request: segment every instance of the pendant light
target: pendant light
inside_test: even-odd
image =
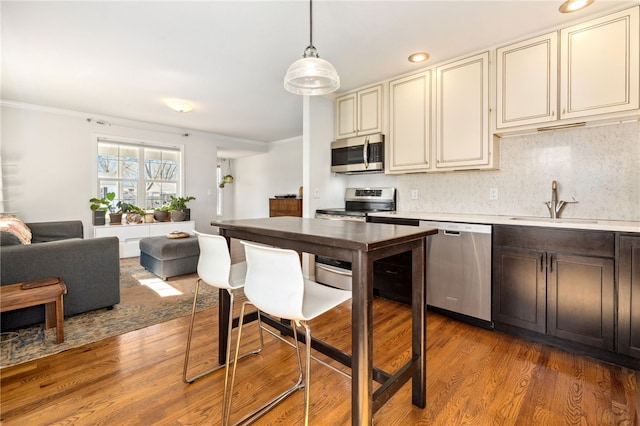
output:
[[[295,94],[304,95],[323,95],[331,93],[339,89],[340,85],[340,79],[335,69],[332,64],[325,60],[320,58],[312,42],[312,0],[310,0],[310,42],[308,47],[304,51],[303,58],[296,61],[289,67],[284,80],[284,86],[286,90]]]

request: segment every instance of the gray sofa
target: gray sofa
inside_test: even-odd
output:
[[[66,283],[67,293],[64,297],[64,305],[65,317],[101,308],[110,307],[120,302],[120,289],[119,242],[117,237],[83,239],[83,226],[81,221],[26,223],[32,234],[32,245],[7,244],[8,238],[2,238],[0,249],[0,285],[4,285],[53,277],[61,277]],[[1,313],[1,327],[3,331],[44,322],[44,306],[39,306]]]

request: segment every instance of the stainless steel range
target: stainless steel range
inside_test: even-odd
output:
[[[335,220],[344,220],[366,222],[368,213],[384,211],[396,211],[396,188],[347,188],[345,192],[345,208],[316,209],[315,218]],[[315,278],[317,282],[351,291],[352,283],[351,263],[321,256],[316,256]]]
[[[396,188],[347,188],[345,192],[345,208],[317,209],[314,217],[319,218],[337,220],[355,220],[365,222],[367,214],[372,212],[389,211],[396,211]]]

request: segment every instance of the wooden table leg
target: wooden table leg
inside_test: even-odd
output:
[[[64,319],[63,296],[61,295],[57,297],[55,302],[45,303],[45,328],[48,329],[56,327],[56,343],[62,343],[64,340],[64,332],[63,327]]]
[[[225,364],[226,360],[226,352],[228,337],[229,313],[231,301],[230,296],[226,290],[220,288],[218,291],[219,298],[218,305],[218,317],[219,321],[218,332],[218,340],[219,344],[218,349],[218,361],[220,365]],[[231,254],[231,238],[225,236],[230,256]]]
[[[45,304],[45,329],[49,329],[55,326],[56,322],[56,302],[50,302]]]
[[[427,341],[426,332],[426,252],[426,242],[423,238],[421,246],[412,251],[412,355],[420,360],[413,375],[412,384],[412,404],[420,408],[425,408],[427,399],[427,383],[426,376],[427,366],[426,345]]]
[[[56,339],[57,343],[62,343],[64,340],[64,313],[63,296],[61,295],[57,297],[56,306]]]
[[[352,426],[370,426],[372,422],[373,411],[372,402],[373,389],[372,376],[373,367],[372,354],[373,349],[372,334],[373,328],[372,324],[373,310],[372,284],[373,278],[372,264],[365,253],[358,252],[352,264],[352,367]]]
[[[219,335],[218,340],[219,344],[218,349],[218,361],[220,365],[224,364],[226,361],[226,352],[228,337],[229,314],[230,306],[230,297],[227,291],[223,289],[219,289],[219,304],[218,308],[219,322],[218,333]]]

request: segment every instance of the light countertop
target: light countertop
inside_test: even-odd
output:
[[[402,218],[435,221],[482,224],[492,224],[532,226],[575,229],[595,230],[640,233],[640,222],[636,221],[617,221],[593,219],[581,219],[567,218],[553,219],[545,217],[530,217],[520,216],[468,214],[446,213],[418,212],[414,211],[398,211],[394,212],[388,212],[370,213],[370,216]]]

